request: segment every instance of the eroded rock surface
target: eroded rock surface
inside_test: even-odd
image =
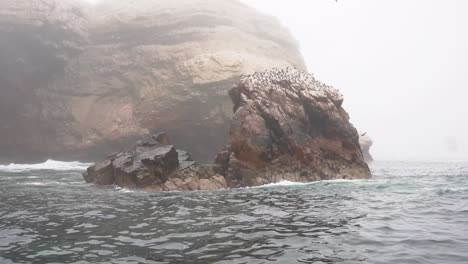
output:
[[[150,191],[189,190],[210,190],[254,186],[287,180],[297,182],[308,182],[320,180],[370,178],[370,171],[361,150],[358,132],[349,121],[349,116],[343,108],[343,97],[339,91],[318,81],[310,74],[291,68],[285,68],[261,72],[241,77],[238,84],[228,91],[234,105],[234,115],[230,125],[229,144],[216,156],[215,165],[201,165],[193,161],[185,151],[177,150],[171,145],[165,134],[156,135],[139,142],[127,150],[111,156],[105,161],[90,168],[84,175],[86,181],[102,185],[115,184],[122,187],[133,188],[140,188]]]
[[[84,179],[89,183],[94,183],[98,185],[114,185],[126,188],[133,189],[137,188],[149,191],[169,191],[178,190],[182,191],[195,190],[214,190],[224,188],[228,188],[224,177],[216,173],[214,167],[207,165],[201,165],[193,161],[185,151],[175,149],[170,143],[166,134],[156,134],[138,142],[129,148],[121,152],[109,156],[106,160],[91,167],[83,174]]]
[[[359,135],[349,120],[349,116],[342,107],[343,97],[339,91],[316,80],[312,75],[289,68],[261,72],[241,78],[239,84],[230,90],[230,95],[234,105],[234,115],[230,130],[229,145],[218,156],[216,161],[222,168],[222,173],[226,178],[228,186],[233,187],[252,186],[285,180],[300,182],[331,179],[353,179],[370,177],[370,172],[359,146]]]
[[[232,113],[230,100],[225,95],[242,73],[251,73],[273,67],[293,66],[304,69],[305,67],[296,42],[289,33],[276,19],[262,14],[236,0],[123,0],[101,1],[100,5],[92,6],[76,0],[1,0],[0,5],[0,120],[0,162],[28,162],[51,158],[63,160],[95,160],[155,131],[165,130],[179,146],[190,151],[198,160],[210,161],[225,143]]]

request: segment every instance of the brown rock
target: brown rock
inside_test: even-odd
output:
[[[213,182],[217,185],[218,189],[221,188],[228,188],[227,183],[224,176],[220,175],[217,174],[217,175],[212,176]]]
[[[229,144],[216,158],[229,187],[251,186],[284,180],[299,181],[303,182],[328,179],[349,179],[370,177],[370,172],[361,152],[358,133],[349,121],[349,116],[342,107],[343,97],[337,90],[318,81],[312,75],[290,68],[261,72],[241,78],[238,84],[230,91],[235,113],[231,124]]]
[[[199,184],[197,180],[191,178],[191,179],[188,180],[187,185],[188,190],[194,191],[195,190],[199,190]]]
[[[199,182],[199,189],[202,190],[215,190],[219,189],[217,185],[211,180],[207,179],[201,179]]]

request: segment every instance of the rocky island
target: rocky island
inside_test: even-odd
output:
[[[112,184],[127,188],[141,188],[151,191],[186,190],[211,190],[215,189],[254,186],[286,180],[301,182],[334,179],[353,179],[370,177],[370,171],[364,159],[359,143],[359,134],[349,121],[349,116],[342,107],[343,97],[337,90],[318,81],[310,74],[290,68],[274,69],[241,77],[239,83],[230,90],[229,94],[234,104],[234,116],[231,122],[228,145],[216,156],[215,165],[202,165],[191,160],[186,151],[176,150],[169,142],[166,134],[154,135],[117,154],[113,155],[103,162],[89,168],[84,174],[85,181],[103,185]]]
[[[339,91],[316,80],[313,75],[295,69],[287,68],[260,72],[241,78],[239,82],[229,93],[234,105],[234,115],[230,130],[229,142],[224,151],[217,156],[216,161],[222,168],[222,174],[226,176],[228,185],[232,187],[252,186],[287,180],[298,182],[306,182],[331,179],[353,179],[370,177],[370,171],[364,159],[359,143],[359,136],[356,129],[349,121],[349,114],[342,108],[343,96]]]
[[[343,97],[338,91],[321,83],[308,73],[296,41],[277,19],[263,14],[237,0],[166,0],[102,1],[96,6],[73,0],[3,0],[0,4],[0,84],[2,91],[0,98],[0,163],[33,163],[49,159],[91,161],[101,160],[110,153],[120,152],[89,169],[85,177],[86,181],[105,185],[114,184],[124,187],[157,190],[200,190],[259,185],[281,180],[308,181],[338,178],[364,178],[370,176],[359,146],[359,137],[342,105]],[[167,132],[166,136],[152,136],[159,131]]]

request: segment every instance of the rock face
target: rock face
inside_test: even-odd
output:
[[[126,1],[122,0],[104,1],[98,6],[89,6],[75,0],[1,0],[0,5],[0,90],[0,162],[27,162],[46,158],[89,160],[97,159],[155,131],[166,130],[180,146],[190,151],[198,160],[210,160],[225,143],[231,117],[231,103],[225,95],[241,73],[249,73],[274,67],[294,66],[301,69],[306,69],[294,39],[274,18],[263,15],[235,0],[144,0]]]
[[[195,190],[211,190],[228,188],[224,177],[216,173],[213,167],[206,165],[200,165],[192,160],[185,151],[177,150],[170,144],[166,134],[157,134],[140,141],[126,150],[110,156],[106,160],[87,169],[83,176],[86,182],[101,185],[115,185],[126,188],[138,188],[150,191],[169,191],[178,190],[182,191]]]
[[[276,69],[270,71],[262,72],[241,78],[240,82],[229,92],[234,105],[234,116],[231,124],[229,144],[216,158],[217,163],[222,167],[221,174],[225,175],[229,187],[252,186],[285,180],[305,182],[328,179],[353,179],[370,177],[370,171],[364,160],[359,144],[359,134],[349,121],[349,116],[342,107],[343,97],[338,91],[315,80],[313,76],[293,69],[280,70]]]
[[[370,152],[370,148],[371,148],[373,144],[373,140],[365,133],[361,135],[360,134],[359,141],[363,154],[364,158],[366,162],[373,162],[374,160]]]
[[[295,69],[287,68],[267,71],[241,77],[239,83],[230,90],[229,94],[234,104],[234,115],[231,125],[228,144],[223,151],[218,154],[215,160],[216,166],[200,165],[191,160],[187,153],[173,148],[165,134],[155,135],[139,142],[125,151],[113,155],[103,162],[89,168],[84,175],[85,181],[103,185],[115,184],[127,188],[140,188],[151,191],[186,190],[208,190],[254,186],[286,180],[298,182],[307,182],[331,179],[353,179],[370,177],[370,172],[362,154],[359,139],[359,134],[349,121],[349,116],[342,107],[343,97],[337,90],[318,81],[311,75]]]

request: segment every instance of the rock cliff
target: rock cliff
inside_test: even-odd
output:
[[[288,69],[276,69],[242,77],[239,83],[230,90],[230,95],[234,104],[234,115],[230,130],[229,143],[225,150],[218,155],[216,161],[222,168],[221,174],[225,175],[229,187],[253,186],[284,180],[300,182],[331,179],[353,179],[370,177],[370,171],[363,157],[359,143],[359,134],[349,121],[349,116],[342,107],[343,97],[337,90],[316,80],[312,75],[290,68]]]
[[[349,121],[349,116],[342,107],[343,97],[337,90],[318,81],[311,75],[295,69],[275,69],[241,77],[239,83],[230,90],[229,94],[234,104],[234,115],[230,125],[229,144],[216,156],[215,165],[200,165],[192,161],[186,152],[178,151],[170,144],[165,134],[156,135],[139,142],[131,148],[110,157],[105,161],[89,168],[84,177],[86,181],[102,185],[113,184],[128,188],[141,188],[152,191],[185,190],[208,190],[262,185],[286,180],[298,182],[308,182],[320,180],[370,178],[370,171],[364,159],[359,142],[359,134]]]
[[[97,159],[155,131],[166,130],[179,146],[190,151],[199,160],[210,160],[225,142],[231,115],[231,103],[225,94],[241,73],[249,73],[274,67],[294,66],[301,69],[305,68],[295,40],[274,18],[263,15],[235,0],[169,0],[103,1],[102,5],[90,6],[74,0],[2,0],[0,5],[0,87],[2,95],[0,99],[0,162],[26,162],[48,158],[90,160]]]

